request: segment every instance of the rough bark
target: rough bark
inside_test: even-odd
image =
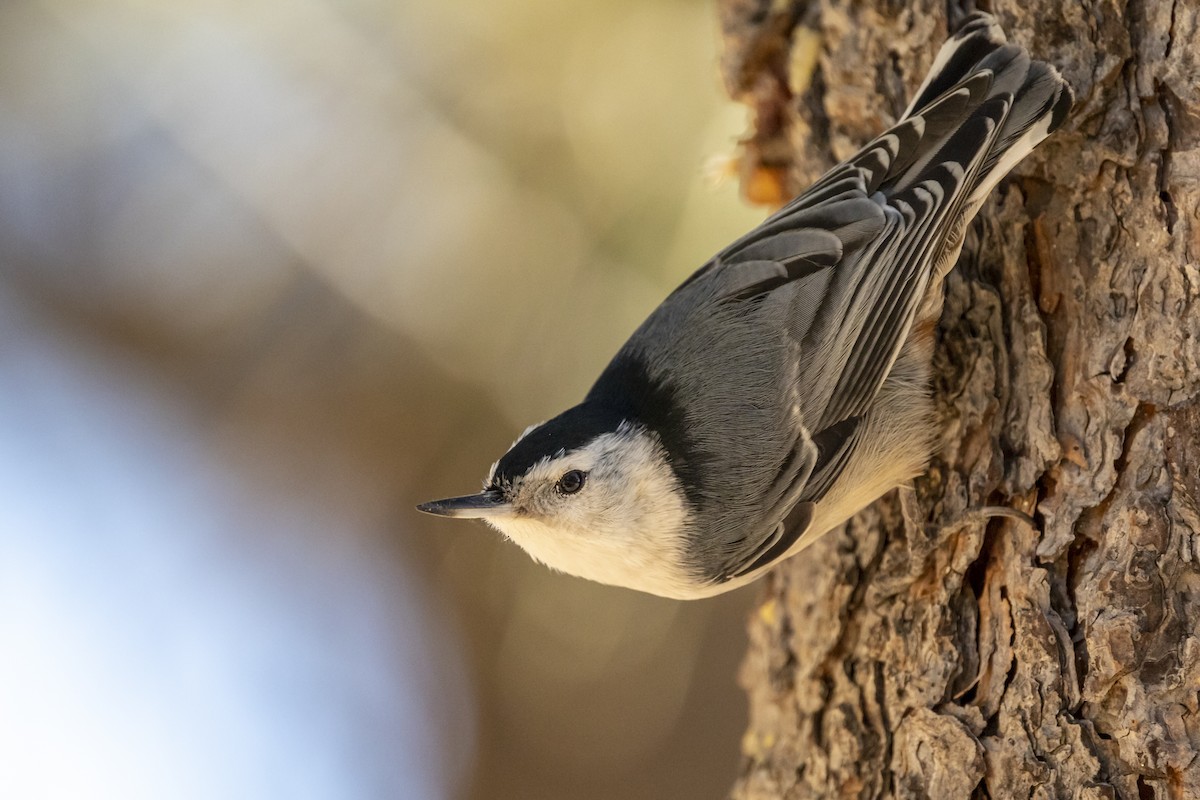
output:
[[[934,368],[944,439],[927,476],[881,502],[776,571],[765,583],[742,676],[752,704],[736,798],[869,797],[1200,798],[1200,308],[1200,5],[1196,1],[1027,0],[990,6],[1011,38],[1060,68],[1079,98],[1070,121],[1003,183],[974,226],[950,282]],[[724,70],[730,93],[754,108],[755,129],[746,144],[743,183],[754,200],[770,201],[790,195],[895,119],[963,10],[952,2],[723,0]],[[974,513],[991,504],[1031,514],[1036,526]]]

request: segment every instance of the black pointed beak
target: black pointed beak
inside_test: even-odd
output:
[[[441,516],[463,518],[484,518],[508,513],[512,507],[500,490],[490,489],[477,494],[422,503],[416,507],[420,512]]]

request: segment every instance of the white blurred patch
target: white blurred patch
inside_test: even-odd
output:
[[[270,486],[252,451],[229,459],[206,443],[206,430],[130,364],[45,324],[0,292],[0,740],[0,797],[145,799],[272,798],[446,798],[460,795],[473,753],[472,703],[452,622],[425,598],[420,578],[376,544],[337,480],[291,492]]]

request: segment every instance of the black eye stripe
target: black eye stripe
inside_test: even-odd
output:
[[[586,473],[579,470],[570,470],[563,475],[556,484],[557,491],[562,494],[574,494],[580,491],[583,487],[586,480]]]

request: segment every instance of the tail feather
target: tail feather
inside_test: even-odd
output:
[[[1004,33],[992,16],[979,12],[972,14],[940,50],[926,78],[916,92],[901,121],[935,116],[940,124],[933,126],[928,118],[919,156],[908,164],[894,163],[880,188],[887,195],[924,181],[926,173],[942,162],[953,161],[963,165],[979,163],[974,175],[968,175],[962,212],[968,219],[977,211],[998,181],[1064,121],[1073,101],[1072,90],[1053,66],[1033,59],[1020,46],[1008,44]],[[947,115],[946,97],[962,98],[953,107],[959,115]],[[975,120],[988,120],[989,126],[968,124]],[[981,82],[988,88],[980,93]]]
[[[939,174],[939,164],[960,163],[966,172],[962,185],[944,188],[957,216],[971,218],[1000,179],[1064,121],[1073,101],[1072,90],[1053,66],[1031,58],[1023,48],[1009,43],[992,16],[978,11],[942,46],[930,70],[901,119],[860,152],[832,170],[772,218],[783,227],[794,212],[815,207],[862,176],[860,187],[869,194],[879,192],[889,199],[925,182],[931,174]]]
[[[973,69],[995,51],[1008,43],[1003,31],[991,16],[980,12],[970,15],[939,51],[924,80],[903,115],[908,117],[954,87],[976,69]]]

